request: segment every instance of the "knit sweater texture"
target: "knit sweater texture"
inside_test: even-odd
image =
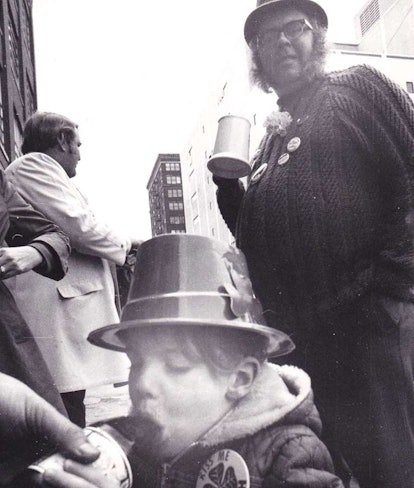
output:
[[[409,96],[381,73],[369,66],[358,66],[343,71],[330,74],[293,94],[279,99],[280,110],[289,112],[294,119],[285,136],[266,134],[254,159],[251,175],[264,163],[268,167],[257,181],[250,180],[246,192],[237,181],[228,181],[218,187],[218,203],[228,226],[236,234],[238,246],[245,252],[255,290],[263,304],[270,324],[289,331],[312,331],[328,313],[353,303],[370,292],[412,302],[411,288],[414,282],[413,240],[414,128],[414,108]],[[294,136],[300,139],[300,146],[291,152],[287,148],[288,143]],[[278,164],[279,157],[285,153],[290,155],[286,164]]]

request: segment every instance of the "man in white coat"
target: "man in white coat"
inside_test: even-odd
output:
[[[25,124],[22,149],[24,155],[13,162],[6,171],[19,193],[38,210],[59,226],[69,236],[72,249],[67,276],[58,283],[31,272],[17,277],[10,287],[20,310],[27,321],[37,341],[61,394],[71,420],[81,426],[85,425],[85,409],[84,402],[85,390],[91,387],[125,381],[128,374],[128,363],[120,360],[119,355],[90,345],[86,339],[90,331],[98,327],[118,321],[118,315],[115,303],[114,283],[108,261],[120,265],[124,263],[132,244],[131,239],[118,235],[105,224],[97,220],[85,199],[71,180],[75,175],[80,156],[79,148],[81,144],[77,125],[65,117],[50,112],[36,112]]]

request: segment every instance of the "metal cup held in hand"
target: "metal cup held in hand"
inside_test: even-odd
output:
[[[250,127],[250,121],[244,117],[233,115],[226,115],[219,119],[217,133],[213,155],[209,160],[207,164],[208,169],[216,176],[231,179],[235,179],[245,177],[250,173],[249,157]]]

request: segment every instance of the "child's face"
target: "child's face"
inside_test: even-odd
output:
[[[188,359],[175,339],[172,332],[168,330],[154,330],[140,329],[138,333],[129,335],[127,342],[127,351],[131,364],[129,388],[133,409],[133,414],[157,426],[157,435],[151,436],[152,450],[165,459],[173,457],[196,440],[221,418],[233,405],[226,397],[230,375],[214,375],[208,368],[206,364]]]

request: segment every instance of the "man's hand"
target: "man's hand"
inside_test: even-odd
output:
[[[58,412],[48,403],[20,381],[0,373],[0,486],[7,484],[18,471],[45,453],[45,449],[58,450],[66,456],[84,463],[92,462],[99,457],[99,451],[89,443],[81,428],[73,424]]]
[[[31,246],[21,246],[17,247],[0,247],[0,279],[6,279],[31,270],[40,264],[44,260],[41,254],[38,250]]]

